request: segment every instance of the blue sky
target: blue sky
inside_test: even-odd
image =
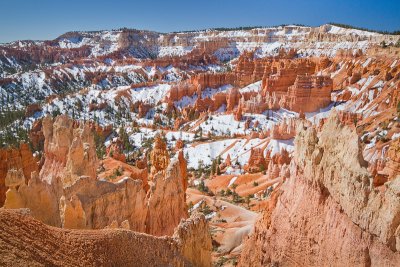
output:
[[[182,0],[143,0],[139,1],[105,0],[0,0],[0,42],[7,42],[15,40],[30,39],[40,40],[47,39],[53,39],[65,32],[75,30],[90,30],[111,29],[124,27],[153,30],[163,32],[221,27],[252,26],[258,25],[265,26],[296,23],[317,26],[331,21],[380,30],[400,30],[400,0],[275,0],[204,0],[200,1]]]

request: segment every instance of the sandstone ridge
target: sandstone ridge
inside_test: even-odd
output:
[[[0,265],[5,266],[117,266],[211,266],[211,241],[208,231],[208,226],[203,216],[198,215],[180,223],[172,237],[157,237],[122,229],[112,229],[89,231],[62,229],[48,226],[32,218],[27,210],[8,210],[0,209]]]

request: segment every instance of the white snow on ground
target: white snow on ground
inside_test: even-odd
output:
[[[213,134],[218,136],[223,135],[233,136],[236,134],[242,135],[243,134],[250,134],[254,129],[254,124],[257,120],[259,124],[257,130],[262,131],[266,131],[271,128],[274,124],[280,123],[283,119],[300,117],[298,113],[284,109],[280,109],[276,111],[270,111],[268,116],[267,112],[263,114],[253,114],[247,113],[243,114],[244,118],[240,121],[236,121],[233,114],[216,114],[210,115],[208,119],[195,127],[193,126],[198,124],[198,121],[191,122],[190,124],[192,131],[197,131],[201,127],[203,135],[207,135],[210,131]],[[330,112],[334,107],[337,110],[343,110],[345,107],[345,103],[338,105],[332,102],[330,105],[315,112],[305,113],[307,119],[314,124],[318,124],[320,120],[329,116]],[[245,122],[249,117],[251,121],[249,129],[245,130]]]
[[[352,94],[352,96],[355,96],[359,94],[360,92],[360,90],[354,87],[348,87],[347,90],[349,90]]]
[[[392,135],[391,139],[394,140],[400,138],[400,133],[396,133]]]
[[[195,131],[201,127],[203,134],[207,134],[209,132],[219,135],[225,134],[229,135],[238,134],[244,134],[245,132],[244,126],[245,122],[243,121],[237,121],[234,119],[234,115],[230,114],[226,115],[227,114],[219,114],[215,115],[211,115],[205,122],[203,122],[198,126],[192,129]],[[197,121],[191,123],[191,125],[195,125]]]
[[[202,202],[203,204],[205,200],[203,199],[201,200],[195,204],[193,206],[190,210],[190,212],[191,212],[199,208],[202,204]]]
[[[238,177],[234,176],[236,177],[234,177],[229,181],[228,188],[232,186],[234,184]]]
[[[188,157],[187,156],[188,164],[188,168],[193,168],[197,169],[200,161],[207,165],[211,165],[213,160],[217,158],[223,151],[236,141],[235,139],[227,139],[229,140],[218,141],[207,143],[200,144],[195,146],[191,146],[184,149],[185,153]]]
[[[214,95],[220,92],[226,92],[233,88],[233,86],[229,84],[228,85],[224,85],[218,88],[207,88],[202,91],[202,98],[206,98],[206,97],[210,98]]]
[[[374,115],[378,113],[375,110],[378,104],[372,105],[370,104],[374,99],[374,95],[377,89],[377,94],[380,94],[385,83],[383,81],[379,81],[375,84],[371,90],[365,90],[370,86],[371,82],[377,77],[372,75],[367,78],[368,79],[363,78],[356,83],[362,88],[359,90],[349,87],[348,89],[352,92],[353,96],[360,95],[356,101],[349,101],[337,107],[337,109],[345,110],[351,112],[362,113],[364,117]],[[367,98],[369,102],[365,106],[365,99]]]
[[[138,147],[141,147],[143,142],[146,138],[153,138],[158,134],[164,134],[164,135],[167,140],[169,147],[174,147],[176,140],[180,139],[186,142],[193,142],[194,138],[194,134],[180,131],[171,131],[165,132],[161,130],[155,130],[147,128],[142,128],[144,127],[139,128],[139,132],[132,132],[130,127],[128,127],[127,131],[130,136],[131,143]]]
[[[375,77],[376,76],[369,76],[365,82],[360,90],[360,91],[364,91],[370,84]]]
[[[373,88],[382,88],[384,86],[385,82],[383,80],[379,80],[376,84],[374,84]]]
[[[188,167],[196,169],[199,167],[199,162],[202,162],[205,166],[210,166],[213,160],[219,157],[224,161],[229,154],[234,165],[237,161],[242,166],[248,163],[248,160],[250,156],[251,148],[262,147],[269,141],[266,139],[259,139],[257,138],[248,140],[241,138],[237,139],[229,139],[204,143],[192,146],[185,147],[185,155],[187,155],[188,163]],[[271,151],[271,156],[281,152],[282,149],[286,149],[290,154],[294,149],[293,139],[287,140],[277,140],[271,139],[268,144],[265,151],[265,155],[269,151]],[[236,174],[236,171],[232,169],[232,174]]]
[[[370,141],[370,143],[368,143],[365,147],[364,151],[372,148],[375,147],[377,140],[378,135],[374,136]]]
[[[350,50],[354,53],[359,50],[365,51],[369,48],[370,44],[368,41],[351,42],[347,41],[339,42],[316,42],[311,45],[304,46],[304,42],[300,41],[296,42],[277,42],[237,42],[231,43],[230,47],[221,48],[216,51],[215,54],[220,60],[228,60],[236,57],[245,51],[255,51],[255,56],[259,58],[270,56],[276,56],[281,48],[287,50],[292,49],[296,49],[299,55],[306,56],[335,56],[338,51],[342,49]]]
[[[211,98],[216,94],[221,92],[225,92],[233,88],[233,86],[228,84],[229,85],[224,85],[218,88],[207,88],[202,91],[201,94],[202,99],[207,98]],[[174,101],[174,105],[179,108],[183,108],[189,106],[193,106],[198,98],[197,94],[195,94],[191,96],[185,96],[178,101]]]
[[[240,93],[251,92],[260,92],[261,90],[261,85],[262,81],[258,81],[240,89],[239,88]]]
[[[132,100],[135,102],[141,101],[148,104],[156,104],[160,102],[168,93],[171,87],[171,85],[167,84],[159,84],[154,86],[148,87],[135,88],[130,90]]]
[[[181,56],[185,55],[189,53],[193,50],[193,47],[191,46],[186,47],[184,46],[161,46],[159,49],[158,55],[159,57],[174,56]]]
[[[175,101],[174,103],[175,107],[183,109],[182,108],[189,106],[193,106],[195,103],[197,99],[197,95],[195,95],[191,97],[186,96],[182,97],[179,101]]]
[[[306,118],[311,122],[314,124],[319,124],[320,120],[323,119],[328,118],[332,110],[333,109],[340,110],[344,109],[345,103],[337,105],[336,103],[331,103],[331,104],[324,108],[323,108],[318,111],[309,113],[305,113]]]
[[[167,95],[171,87],[169,84],[156,84],[158,85],[147,87],[143,87],[131,89],[130,86],[121,86],[107,90],[90,89],[86,91],[67,96],[63,98],[55,98],[49,103],[44,105],[41,114],[43,117],[46,113],[51,114],[56,110],[63,114],[68,114],[72,117],[74,108],[75,108],[75,113],[74,115],[81,119],[95,119],[101,125],[106,125],[116,123],[115,118],[109,115],[117,113],[126,108],[125,112],[129,113],[131,118],[137,117],[137,115],[129,110],[130,103],[135,103],[140,101],[144,103],[155,105],[161,102],[163,98]],[[91,110],[89,113],[89,104],[105,104],[107,108]],[[138,118],[138,123],[143,123],[148,124],[152,121],[152,117],[147,118]],[[122,118],[122,122],[126,124],[130,122],[130,118]],[[82,106],[82,111],[77,112],[76,107],[78,104]],[[152,110],[153,115],[156,110]]]
[[[368,66],[372,59],[370,58],[368,58],[362,65],[364,68]]]
[[[265,151],[265,155],[267,151],[271,151],[271,157],[278,153],[284,149],[289,152],[289,153],[294,151],[294,142],[293,144],[294,139],[286,140],[279,140],[271,139],[271,140],[268,145],[266,150]]]
[[[329,25],[327,26],[331,28],[328,31],[328,33],[334,34],[349,35],[355,35],[366,36],[370,36],[379,35],[379,33],[370,32],[356,29],[352,29],[344,28],[332,25]]]
[[[205,217],[208,221],[209,220],[217,215],[217,213],[218,212],[215,211],[211,212],[212,213],[206,215]]]
[[[298,117],[298,114],[284,109],[282,109],[275,111],[270,111],[268,115],[267,113],[263,114],[253,114],[247,113],[243,114],[244,118],[240,121],[236,121],[233,114],[216,114],[210,115],[208,119],[199,125],[194,127],[199,121],[190,122],[190,126],[195,128],[191,130],[196,131],[201,127],[204,136],[209,132],[210,132],[216,135],[229,135],[233,136],[235,134],[247,134],[254,130],[254,124],[257,120],[259,124],[258,129],[261,130],[266,130],[271,128],[273,124],[280,122],[285,118],[289,118]],[[251,120],[250,129],[245,130],[245,122],[249,117]]]
[[[61,39],[58,43],[61,48],[78,48],[83,46],[88,45],[92,47],[92,56],[99,56],[109,54],[118,50],[119,47],[118,42],[120,35],[121,31],[100,31],[98,32],[92,33],[90,37],[84,37],[79,39],[74,37]]]
[[[238,175],[243,174],[243,170],[236,168],[234,168],[230,166],[226,168],[225,173],[227,175]]]
[[[238,140],[229,150],[224,152],[221,156],[222,159],[226,159],[227,155],[229,154],[233,163],[236,163],[236,161],[242,166],[247,163],[250,156],[251,147],[252,148],[256,147],[260,147],[263,143],[265,143],[266,139],[262,139],[256,138],[251,140],[243,139],[238,139]]]
[[[194,134],[192,133],[183,132],[177,131],[170,131],[166,133],[166,136],[167,140],[171,140],[175,139],[176,140],[180,139],[184,141],[192,142],[194,138]]]

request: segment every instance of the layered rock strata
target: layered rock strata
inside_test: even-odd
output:
[[[400,221],[399,176],[381,187],[374,186],[372,177],[367,170],[367,163],[363,160],[358,136],[353,128],[341,124],[334,113],[324,125],[320,134],[313,128],[300,125],[296,136],[294,158],[290,166],[290,177],[273,192],[267,207],[255,227],[254,234],[246,243],[240,261],[240,266],[264,266],[268,265],[299,266],[344,265],[359,266],[397,266],[400,262],[399,229]]]

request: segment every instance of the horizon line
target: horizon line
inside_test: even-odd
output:
[[[356,26],[349,24],[340,23],[336,22],[327,22],[317,26],[313,26],[299,23],[294,23],[274,25],[267,25],[261,26],[261,25],[229,27],[214,27],[197,29],[187,30],[183,30],[164,32],[151,29],[142,29],[126,27],[127,26],[123,27],[111,29],[87,30],[75,30],[67,31],[58,35],[53,39],[19,39],[8,42],[0,42],[0,46],[1,45],[11,44],[17,42],[28,42],[26,41],[38,42],[53,41],[68,33],[80,33],[78,32],[87,33],[91,33],[108,31],[129,30],[133,30],[163,34],[179,33],[183,33],[198,32],[210,30],[222,31],[239,30],[248,30],[262,28],[275,28],[289,26],[293,26],[315,28],[327,25],[337,26],[337,27],[354,29],[363,31],[372,32],[388,35],[400,35],[400,29],[391,31],[385,30],[377,30]]]

